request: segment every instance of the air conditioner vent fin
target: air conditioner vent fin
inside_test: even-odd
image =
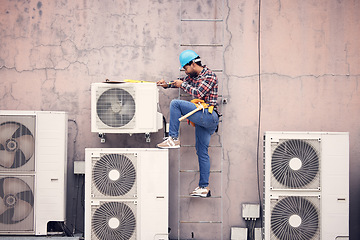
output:
[[[282,198],[276,203],[271,212],[271,229],[274,236],[270,239],[283,240],[312,240],[319,239],[319,207],[314,204],[308,199],[304,197],[296,196],[290,196]],[[320,199],[315,199],[318,201]]]
[[[311,183],[316,179],[318,180],[317,175],[318,177],[320,163],[319,160],[319,155],[317,151],[308,141],[297,139],[290,139],[283,142],[277,145],[272,155],[271,167],[272,173],[274,177],[279,183],[288,188],[293,188],[297,189],[305,187]]]
[[[136,179],[136,174],[135,161],[129,159],[135,155],[131,154],[127,155],[123,154],[103,154],[100,159],[95,162],[92,172],[93,182],[97,190],[102,194],[106,196],[123,196],[129,193],[129,191],[133,189]]]
[[[112,88],[105,91],[98,97],[96,105],[96,111],[99,118],[104,124],[110,127],[122,127],[126,125],[131,121],[132,121],[135,116],[135,100],[131,91],[127,91],[123,89],[119,88]]]
[[[102,240],[125,240],[136,239],[132,237],[135,235],[136,224],[136,220],[135,216],[134,211],[129,205],[123,202],[105,202],[99,207],[94,211],[92,218],[92,230],[97,239]],[[96,239],[93,236],[92,239]]]

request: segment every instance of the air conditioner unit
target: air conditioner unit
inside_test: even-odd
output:
[[[300,240],[319,240],[336,239],[349,236],[349,133],[315,132],[266,132],[264,139],[264,228],[265,240],[281,240],[285,239]]]
[[[93,83],[91,86],[91,131],[101,133],[147,133],[156,132],[162,128],[162,114],[157,111],[159,99],[158,89],[155,83]]]
[[[67,143],[67,114],[63,112],[19,111],[0,111],[0,235],[16,235],[20,234],[33,235],[47,235],[47,225],[49,221],[65,221],[65,203]]]
[[[90,240],[144,239],[145,240],[150,239],[163,240],[168,239],[168,152],[166,149],[132,148],[86,148],[85,154],[85,239]]]

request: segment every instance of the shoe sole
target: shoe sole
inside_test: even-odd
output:
[[[209,189],[209,191],[206,195],[204,194],[190,194],[190,196],[195,197],[199,197],[204,198],[211,197],[211,192]]]
[[[163,146],[165,147],[161,146],[156,146],[159,148],[165,149],[169,149],[172,148],[170,149],[179,148],[181,147],[178,145],[176,146],[165,146],[167,147]]]

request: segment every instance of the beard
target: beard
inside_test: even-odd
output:
[[[194,71],[187,74],[187,75],[192,78],[194,78],[198,76],[198,74]]]

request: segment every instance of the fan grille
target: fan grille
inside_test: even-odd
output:
[[[305,188],[311,188],[318,189],[320,186],[320,178],[319,176],[320,160],[318,152],[312,145],[310,140],[291,139],[278,144],[273,152],[271,162],[271,167],[273,179],[272,180],[272,188],[292,188],[296,189]],[[316,139],[313,143],[319,145],[319,143]]]
[[[272,229],[271,239],[276,240],[313,240],[320,239],[319,228],[319,199],[315,197],[288,196],[280,199],[279,201],[273,200],[272,201],[276,202],[272,208],[271,213],[271,231]]]
[[[33,133],[35,128],[35,120],[34,116],[0,116],[0,170],[9,171],[34,171],[34,164],[35,140]]]
[[[136,194],[136,188],[134,187],[136,180],[136,170],[135,166],[136,160],[136,154],[105,154],[100,157],[101,158],[94,163],[92,173],[94,188],[103,195],[115,197],[116,196],[123,196],[128,195],[128,197],[134,197]],[[96,195],[98,195],[96,191],[92,191]]]
[[[103,123],[107,126],[116,128],[123,127],[131,122],[135,117],[135,112],[136,108],[135,105],[135,101],[133,97],[134,95],[130,89],[125,90],[120,88],[111,88],[97,95],[96,110],[97,115],[101,121]]]
[[[124,240],[135,239],[136,221],[134,206],[132,209],[129,204],[124,202],[105,202],[93,212],[92,221],[92,239],[107,240]]]
[[[34,205],[33,184],[34,179],[32,176],[14,177],[1,177],[0,180],[0,231],[14,231],[18,230],[25,231],[33,231],[34,213],[33,209]]]

